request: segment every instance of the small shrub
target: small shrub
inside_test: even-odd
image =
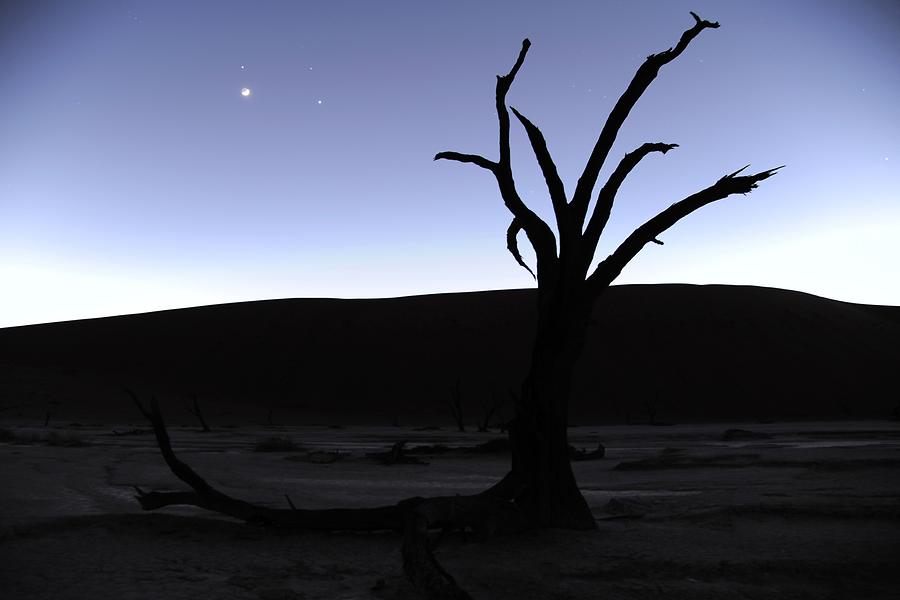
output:
[[[280,437],[274,436],[258,441],[253,448],[255,452],[280,452],[297,451],[302,449],[299,445],[295,444],[289,437]]]
[[[90,443],[83,439],[78,434],[70,433],[61,434],[57,432],[50,432],[44,441],[48,446],[71,447],[83,447],[90,446]]]
[[[475,446],[471,451],[477,453],[491,454],[498,453],[505,453],[511,451],[511,446],[508,438],[496,438]]]
[[[319,464],[330,464],[344,458],[348,454],[338,450],[333,451],[313,451],[306,454],[303,460],[310,463]]]
[[[41,437],[38,433],[33,432],[29,432],[25,433],[15,432],[15,443],[21,445],[37,444],[43,441]]]
[[[19,432],[6,428],[0,428],[0,442],[13,443],[19,445],[46,444],[50,446],[59,447],[81,447],[90,446],[90,443],[74,433],[68,433],[50,432],[45,437],[36,432]]]

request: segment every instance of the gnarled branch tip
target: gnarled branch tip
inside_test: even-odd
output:
[[[689,11],[691,16],[695,19],[697,25],[700,25],[704,27],[713,28],[719,28],[720,26],[719,22],[711,22],[700,18],[697,14],[692,11]]]
[[[487,170],[492,171],[497,167],[496,163],[480,155],[472,154],[467,154],[451,151],[443,151],[436,154],[434,158],[435,161],[442,159],[457,161],[457,162],[473,164]]]
[[[519,69],[523,63],[528,50],[530,47],[531,43],[529,39],[525,38],[522,43],[522,47],[518,56],[513,66],[507,74],[503,76],[497,76],[498,82],[504,84],[503,92],[505,93],[509,88]]]
[[[528,271],[536,281],[536,276],[533,270],[525,262],[518,249],[517,238],[517,234],[522,230],[522,226],[517,218],[513,218],[507,231],[507,248],[518,264]]]
[[[738,175],[740,173],[749,168],[750,164],[748,164],[743,167],[730,174],[726,175],[720,180],[731,179]]]

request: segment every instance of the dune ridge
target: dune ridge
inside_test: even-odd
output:
[[[272,419],[287,423],[317,422],[420,423],[450,421],[445,402],[458,379],[467,419],[474,425],[486,404],[516,389],[527,367],[534,313],[533,290],[506,290],[367,300],[311,299],[268,300],[0,329],[0,417],[38,418],[49,412],[62,419],[115,419],[135,413],[122,389],[125,385],[181,404],[196,394],[211,420],[238,422]],[[614,286],[598,300],[586,348],[578,368],[571,414],[572,422],[674,422],[732,419],[769,420],[819,418],[889,418],[899,402],[885,390],[900,389],[900,307],[851,304],[793,291],[749,286],[659,284]],[[495,419],[512,416],[509,402]]]

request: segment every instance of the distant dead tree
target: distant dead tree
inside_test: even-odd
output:
[[[192,405],[185,405],[185,409],[197,419],[201,426],[203,432],[211,432],[211,429],[208,425],[205,419],[199,403],[198,397],[195,393],[192,397]]]
[[[504,399],[501,395],[497,394],[496,391],[492,391],[488,400],[482,403],[482,418],[477,427],[478,432],[488,432],[493,423],[492,419],[493,419],[498,410],[502,409],[503,405],[505,404]]]
[[[463,415],[461,389],[461,382],[458,378],[454,385],[449,388],[449,397],[447,400],[447,404],[459,432],[465,432],[464,418]]]
[[[434,599],[470,598],[436,561],[428,536],[429,530],[472,528],[485,534],[540,527],[596,529],[596,523],[572,473],[567,433],[569,402],[574,365],[582,351],[594,302],[647,243],[662,244],[658,237],[676,222],[703,206],[732,195],[749,193],[759,182],[773,176],[777,168],[742,176],[743,168],[722,177],[709,186],[673,204],[634,230],[609,256],[592,268],[595,251],[620,185],[641,160],[652,153],[668,153],[677,144],[657,142],[647,143],[624,155],[598,193],[593,210],[589,210],[598,175],[628,114],[664,66],[679,57],[702,30],[720,27],[691,13],[695,22],[672,48],[646,58],[607,118],[571,196],[567,196],[541,131],[518,111],[511,109],[525,130],[547,185],[556,223],[555,231],[524,203],[515,187],[510,160],[510,119],[505,99],[531,45],[527,38],[510,72],[496,78],[495,100],[499,126],[499,160],[491,160],[480,155],[440,151],[434,158],[475,164],[493,175],[512,218],[507,234],[507,247],[516,261],[537,280],[537,326],[528,374],[523,382],[509,430],[512,458],[510,471],[495,485],[477,495],[406,499],[390,506],[367,509],[306,510],[294,508],[276,509],[231,498],[215,488],[174,455],[158,404],[154,400],[148,409],[136,402],[145,417],[152,423],[160,449],[171,471],[193,490],[188,492],[136,492],[141,506],[147,510],[178,504],[196,505],[240,519],[274,527],[328,530],[361,530],[396,529],[403,532],[402,554],[406,576],[426,597]],[[517,248],[517,235],[524,232],[536,255],[536,270],[529,269]]]

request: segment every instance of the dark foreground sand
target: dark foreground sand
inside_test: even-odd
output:
[[[659,427],[583,427],[573,430],[573,443],[589,448],[600,438],[609,449],[604,460],[576,464],[577,475],[600,526],[597,532],[547,531],[472,542],[456,534],[443,538],[437,553],[442,563],[475,598],[521,599],[533,598],[896,598],[900,587],[900,427],[890,422],[731,424]],[[188,508],[143,513],[131,496],[131,487],[182,489],[162,462],[149,434],[112,435],[112,426],[83,426],[54,429],[21,428],[10,422],[3,430],[0,461],[4,475],[0,498],[0,593],[5,598],[101,598],[396,599],[416,597],[402,575],[398,534],[288,534],[246,525]],[[363,454],[403,438],[415,444],[476,445],[492,435],[386,428],[233,428],[205,433],[174,427],[175,451],[208,479],[234,495],[284,505],[286,492],[299,507],[372,506],[414,495],[469,493],[481,490],[504,471],[509,457],[455,452],[426,457],[430,465],[379,465]],[[289,437],[304,449],[253,453],[253,444],[270,436]],[[723,431],[736,426],[770,436],[722,441]],[[338,461],[327,463],[332,449],[344,452]],[[139,425],[119,425],[120,433]]]

